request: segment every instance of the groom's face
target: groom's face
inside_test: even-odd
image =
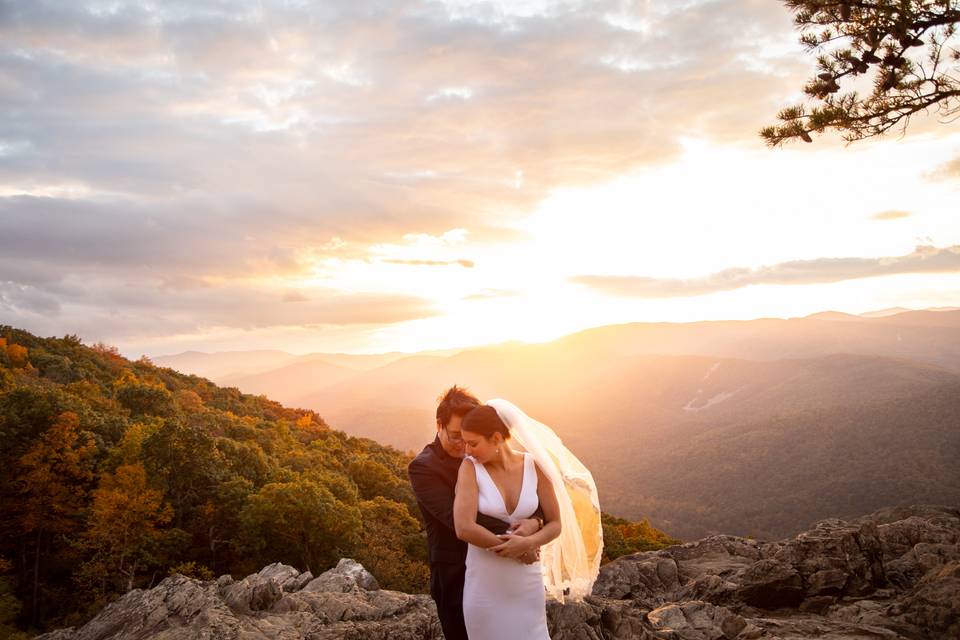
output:
[[[446,427],[440,427],[438,422],[439,438],[444,449],[451,457],[462,458],[465,452],[461,428],[462,416],[452,415]]]

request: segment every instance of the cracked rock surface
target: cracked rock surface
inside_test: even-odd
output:
[[[886,508],[853,520],[825,519],[793,538],[768,542],[723,535],[620,558],[602,567],[593,595],[580,603],[548,603],[549,632],[554,640],[793,640],[805,638],[832,640],[955,640],[960,637],[960,509],[932,504]],[[431,597],[382,590],[371,574],[353,560],[342,559],[337,567],[315,577],[278,562],[238,581],[227,575],[213,582],[172,575],[151,590],[131,590],[79,629],[63,629],[37,637],[43,640],[95,640],[278,639],[285,640],[362,639],[443,639]]]

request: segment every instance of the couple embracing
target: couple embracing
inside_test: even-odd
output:
[[[500,640],[514,638],[548,640],[546,598],[579,600],[588,595],[597,576],[602,550],[602,531],[599,505],[593,476],[550,429],[504,399],[491,400],[484,404],[462,387],[453,386],[441,397],[436,412],[437,436],[408,466],[410,480],[426,524],[432,593],[446,640]]]

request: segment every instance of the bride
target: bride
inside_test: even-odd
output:
[[[545,606],[546,597],[579,600],[589,594],[598,573],[602,548],[602,531],[598,498],[592,475],[566,447],[549,427],[529,417],[513,404],[497,398],[473,410],[464,417],[461,426],[467,454],[459,470],[454,507],[454,521],[458,537],[468,543],[463,601],[464,622],[470,640],[517,638],[549,640]],[[477,511],[513,523],[532,516],[540,505],[544,515],[541,529],[528,537],[512,535],[496,536],[475,523]],[[535,562],[537,548],[543,546],[541,559]]]

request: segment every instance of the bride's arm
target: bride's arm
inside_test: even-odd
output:
[[[454,522],[456,534],[459,539],[479,547],[486,548],[500,544],[502,540],[496,535],[478,524],[476,520],[478,504],[478,487],[476,479],[476,472],[472,462],[465,459],[461,464],[459,471],[454,500]]]

